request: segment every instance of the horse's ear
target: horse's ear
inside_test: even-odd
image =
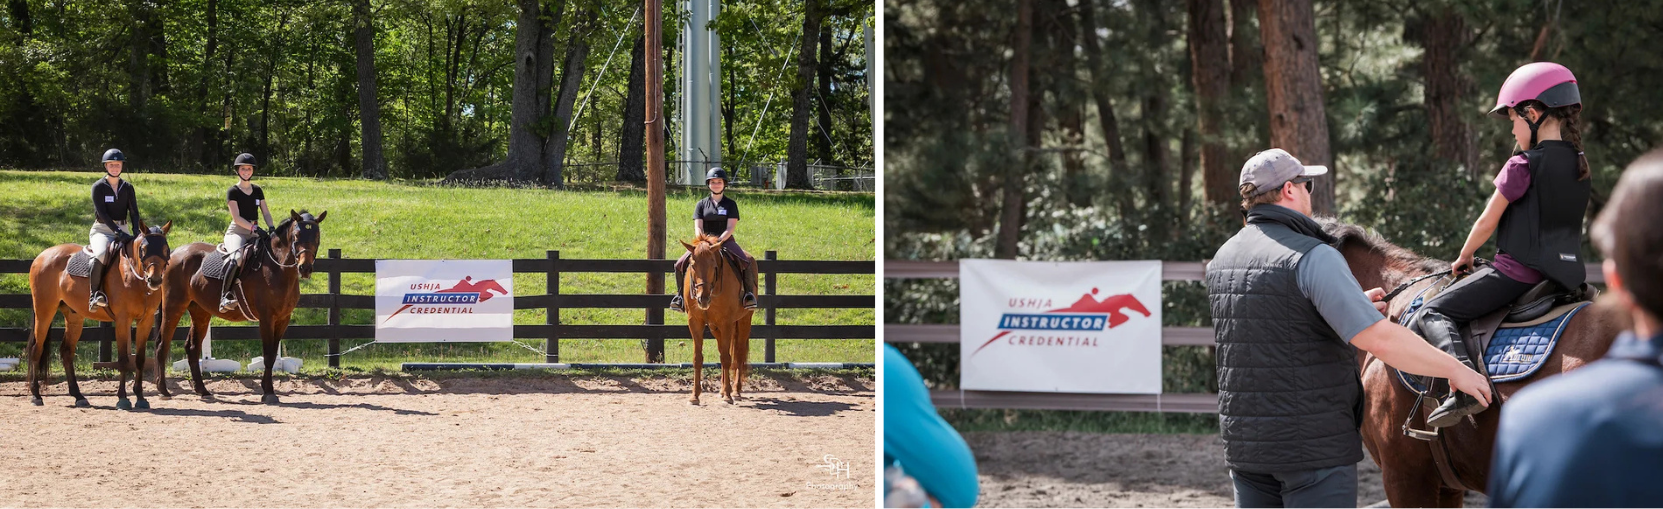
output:
[[[324,221],[328,211],[324,211],[317,216],[314,221],[316,223],[320,223]]]
[[[291,217],[294,222],[301,222],[301,218],[297,212],[291,209],[290,214],[291,212]]]
[[[137,220],[137,227],[133,230],[136,235],[142,235],[148,232],[148,229],[145,224],[142,218]]]
[[[727,241],[726,239],[714,243],[711,247],[713,249],[720,250]]]
[[[161,227],[163,235],[165,235],[169,233],[171,229],[171,220],[166,222]]]
[[[679,241],[689,253],[694,252],[695,248],[684,241],[682,241],[678,239],[678,243]]]

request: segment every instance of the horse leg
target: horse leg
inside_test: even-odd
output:
[[[128,377],[132,369],[132,359],[130,354],[131,330],[132,322],[127,316],[115,316],[114,324],[117,348],[118,384],[117,393],[118,397],[117,408],[123,410],[132,410],[132,404],[128,397],[127,386]]]
[[[192,323],[190,331],[191,337],[187,339],[186,348],[187,363],[190,369],[193,388],[198,395],[204,398],[211,398],[212,394],[206,389],[204,379],[200,367],[200,360],[204,338],[206,337],[212,316],[207,309],[192,301],[189,305],[188,310]]]
[[[33,341],[29,343],[25,356],[29,362],[28,381],[32,404],[39,406],[44,405],[40,390],[41,386],[49,372],[48,360],[49,354],[46,348],[48,341],[51,322],[56,313],[55,306],[43,306],[44,298],[36,297],[33,321]]]
[[[725,402],[729,404],[733,403],[730,372],[733,367],[733,360],[731,350],[731,341],[728,337],[731,333],[731,326],[717,326],[712,324],[712,332],[717,341],[720,361],[720,374],[721,394]]]
[[[60,357],[65,369],[68,392],[74,398],[76,407],[90,407],[90,404],[82,394],[78,386],[74,371],[75,353],[76,346],[84,327],[83,319],[78,315],[66,311],[65,316],[66,325],[64,339],[60,344]]]
[[[176,332],[178,323],[184,314],[184,306],[174,306],[172,307],[164,307],[157,337],[155,358],[156,366],[156,376],[155,385],[160,398],[167,400],[172,398],[171,392],[167,386],[167,371],[170,366],[172,337]]]
[[[695,345],[693,353],[693,365],[694,375],[693,380],[692,395],[689,401],[689,405],[698,405],[702,387],[702,375],[704,330],[705,326],[702,320],[690,318],[688,326]]]
[[[264,365],[264,371],[261,384],[262,392],[262,404],[279,404],[279,398],[275,395],[272,374],[277,358],[277,348],[279,339],[276,334],[272,321],[270,318],[259,321]]]
[[[742,389],[744,382],[748,379],[749,365],[748,359],[749,353],[749,343],[751,324],[751,317],[748,313],[737,322],[732,339],[735,344],[737,376],[734,391],[734,399],[742,399]]]
[[[133,338],[134,343],[133,356],[134,370],[133,391],[136,409],[149,409],[150,405],[145,399],[143,391],[144,371],[147,358],[145,347],[150,336],[156,333],[155,329],[157,312],[148,312],[140,316],[135,334]]]

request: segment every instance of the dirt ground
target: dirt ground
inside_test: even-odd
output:
[[[999,432],[995,433],[968,433],[964,435],[975,455],[980,473],[981,493],[978,506],[989,507],[1233,507],[1232,484],[1224,461],[1222,441],[1215,435],[1146,435],[1057,432]],[[1366,458],[1359,466],[1359,507],[1385,503],[1379,467]],[[1487,507],[1487,499],[1480,494],[1469,491],[1465,507]]]
[[[667,378],[595,377],[416,378],[361,377],[338,380],[295,379],[278,382],[281,405],[261,405],[257,380],[219,379],[208,385],[219,397],[205,402],[175,380],[173,400],[161,400],[147,389],[152,410],[117,411],[114,381],[82,381],[81,388],[94,407],[75,408],[58,373],[41,407],[30,405],[24,382],[0,382],[0,506],[328,507],[507,507],[606,506],[749,507],[873,507],[874,497],[875,384],[868,376],[754,376],[744,400],[730,406],[708,391],[700,407],[687,404],[689,382]],[[828,454],[849,464],[848,478],[820,467]]]

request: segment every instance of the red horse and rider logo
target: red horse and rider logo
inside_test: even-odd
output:
[[[508,295],[507,290],[494,280],[473,281],[471,276],[466,276],[455,285],[446,289],[439,289],[432,293],[406,293],[403,298],[403,307],[391,314],[383,323],[390,320],[395,316],[417,305],[472,305],[487,301],[497,294]]]
[[[1152,316],[1150,311],[1132,294],[1116,294],[1098,301],[1094,296],[1100,291],[1094,287],[1090,292],[1082,295],[1076,302],[1067,307],[1049,310],[1041,314],[1006,313],[1001,316],[998,327],[1001,331],[971,353],[972,357],[1001,338],[1017,330],[1074,331],[1100,331],[1113,328],[1127,322],[1132,318],[1123,311],[1130,310],[1146,317]]]

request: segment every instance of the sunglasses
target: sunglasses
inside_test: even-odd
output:
[[[1314,190],[1314,184],[1313,179],[1295,179],[1297,180],[1290,181],[1296,185],[1303,184],[1308,193],[1315,191]]]

